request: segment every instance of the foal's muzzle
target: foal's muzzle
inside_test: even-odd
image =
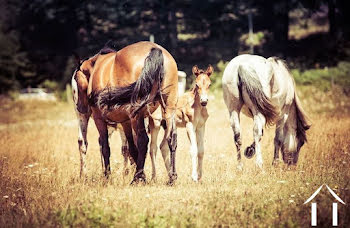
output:
[[[199,103],[203,106],[206,106],[208,102],[209,101],[202,101]]]

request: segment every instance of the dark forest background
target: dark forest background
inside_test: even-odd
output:
[[[71,53],[76,52],[83,58],[93,55],[109,40],[114,40],[118,49],[135,42],[149,39],[152,34],[156,42],[169,50],[178,63],[180,69],[190,74],[191,67],[195,64],[205,67],[209,63],[220,69],[220,63],[224,63],[241,53],[255,53],[266,57],[274,55],[284,58],[292,68],[304,69],[330,67],[349,59],[350,15],[350,0],[344,0],[177,0],[170,1],[160,0],[102,0],[98,1],[84,0],[79,1],[57,0],[0,0],[0,92],[4,93],[10,90],[41,86],[45,82],[55,82],[62,90],[69,81],[76,63]],[[253,29],[249,37],[249,18],[251,18]]]

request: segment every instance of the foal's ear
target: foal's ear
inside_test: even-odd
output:
[[[209,65],[205,73],[209,76],[212,74],[214,70],[212,66],[210,65]]]
[[[200,73],[200,71],[197,65],[193,66],[192,70],[193,74],[197,77]]]

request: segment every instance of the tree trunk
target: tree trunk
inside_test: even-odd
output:
[[[329,28],[329,33],[330,37],[335,38],[336,38],[337,33],[336,28],[336,23],[335,8],[335,4],[334,0],[328,0],[328,10]]]
[[[170,48],[171,52],[173,52],[176,50],[177,46],[177,24],[176,13],[174,7],[170,7],[168,14],[168,26],[169,32],[168,34],[171,47]]]
[[[276,41],[277,49],[283,53],[285,52],[287,47],[288,41],[289,21],[289,7],[288,0],[280,0],[275,2],[274,9],[274,22],[273,20],[274,26],[273,32],[275,43]]]

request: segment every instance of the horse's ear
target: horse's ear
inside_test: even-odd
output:
[[[209,65],[206,71],[206,73],[209,77],[213,72],[214,70],[212,66],[210,65]]]
[[[76,52],[73,52],[73,54],[75,61],[76,66],[80,66],[81,64],[81,60],[79,56]]]
[[[197,65],[193,66],[192,70],[193,74],[197,77],[200,73],[200,72]]]

